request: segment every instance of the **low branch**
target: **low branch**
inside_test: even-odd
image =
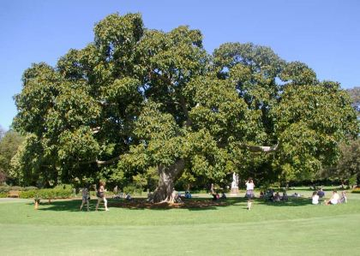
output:
[[[266,153],[273,152],[277,151],[279,144],[279,143],[274,146],[265,146],[249,145],[241,144],[241,147],[244,148],[245,148],[252,152],[264,152]]]
[[[116,156],[118,157],[115,157],[111,159],[103,161],[104,160],[98,160],[98,159],[82,162],[80,162],[78,163],[82,165],[95,163],[98,165],[103,165],[110,164],[120,159],[120,156]]]
[[[115,157],[111,159],[105,161],[97,160],[96,161],[97,164],[99,165],[103,165],[110,164],[120,159],[120,156],[116,157]]]
[[[100,126],[92,128],[91,129],[92,133],[95,134],[99,132],[100,132],[101,128]]]

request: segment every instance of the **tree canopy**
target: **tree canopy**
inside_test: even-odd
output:
[[[14,120],[14,127],[27,136],[13,163],[22,182],[33,183],[37,180],[55,183],[59,181],[66,182],[76,179],[104,179],[110,182],[121,184],[137,182],[155,189],[154,201],[166,200],[170,195],[177,179],[221,182],[230,172],[237,172],[242,177],[250,175],[261,181],[309,178],[324,166],[335,163],[339,154],[338,143],[350,136],[356,136],[360,128],[348,94],[335,82],[318,80],[314,71],[305,64],[298,62],[285,62],[269,48],[248,43],[227,43],[220,46],[211,55],[203,48],[201,32],[183,25],[168,32],[145,28],[140,14],[111,14],[96,24],[94,29],[95,37],[94,41],[81,50],[72,49],[60,58],[56,66],[52,67],[44,63],[33,64],[23,75],[23,89],[15,98],[18,114]]]

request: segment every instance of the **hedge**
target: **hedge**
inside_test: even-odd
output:
[[[360,187],[357,187],[353,189],[352,192],[353,193],[360,193]]]
[[[67,186],[64,188],[63,186],[59,186],[52,189],[42,189],[34,190],[22,191],[20,194],[20,198],[32,198],[47,199],[49,200],[54,199],[65,198],[69,198],[71,197],[73,192],[72,191],[71,187]]]

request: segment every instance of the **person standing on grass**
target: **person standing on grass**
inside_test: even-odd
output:
[[[89,211],[89,202],[90,196],[88,186],[85,186],[82,190],[82,203],[80,207],[80,209],[81,211],[83,207],[86,202],[87,207],[87,211]]]
[[[246,187],[246,197],[248,198],[247,209],[250,210],[252,205],[252,199],[254,196],[254,189],[255,185],[252,179],[253,178],[249,178],[247,182],[245,183]]]
[[[99,187],[97,191],[97,195],[98,201],[96,206],[96,210],[97,212],[100,202],[103,201],[104,203],[105,211],[108,211],[109,210],[107,206],[107,201],[105,195],[105,188],[104,190],[105,183],[101,181],[99,183]]]

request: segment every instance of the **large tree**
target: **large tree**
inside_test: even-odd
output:
[[[280,178],[307,177],[325,165],[336,161],[339,141],[358,132],[359,127],[348,96],[335,82],[319,82],[313,70],[299,62],[287,62],[279,58],[270,48],[251,44],[229,43],[222,45],[210,55],[203,49],[201,32],[182,25],[169,32],[146,29],[139,14],[129,14],[122,16],[114,13],[95,25],[95,41],[79,51],[72,49],[52,67],[44,63],[35,64],[23,73],[23,91],[15,97],[18,110],[14,123],[17,130],[29,134],[15,161],[18,170],[26,172],[28,182],[39,179],[68,181],[76,177],[82,178],[91,176],[117,182],[128,179],[147,180],[157,176],[158,181],[154,195],[154,202],[169,200],[176,180],[184,175],[218,182],[233,170],[243,175],[251,173],[258,178],[276,179]]]

